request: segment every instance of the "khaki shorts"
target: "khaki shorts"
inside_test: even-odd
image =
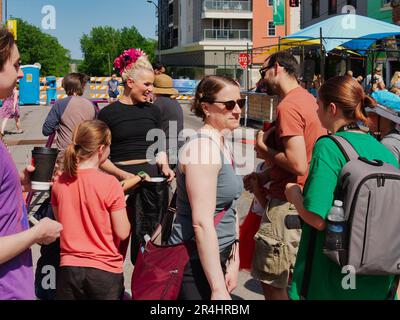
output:
[[[254,278],[262,282],[277,288],[287,288],[290,274],[293,271],[301,234],[301,229],[287,229],[284,223],[285,217],[290,214],[297,214],[295,207],[291,203],[277,199],[271,199],[268,207],[266,211],[263,215],[259,229],[254,238],[255,242],[255,249],[252,264],[252,268],[251,273]]]

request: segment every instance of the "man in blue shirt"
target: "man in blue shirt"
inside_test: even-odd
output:
[[[108,81],[107,86],[108,84],[108,92],[110,100],[110,102],[114,102],[118,97],[120,93],[118,88],[119,86],[119,82],[117,79],[117,78],[116,74],[112,74],[112,79]]]

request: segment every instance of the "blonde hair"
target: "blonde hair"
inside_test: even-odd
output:
[[[121,76],[124,82],[125,81],[129,78],[135,80],[137,75],[137,72],[141,70],[147,70],[151,72],[154,72],[153,68],[146,55],[142,55],[137,59],[135,63],[133,63],[131,67],[124,70],[121,75]]]
[[[398,80],[399,82],[400,78],[400,71],[396,71],[393,76],[391,80],[390,87],[394,87],[396,84]]]
[[[111,145],[111,131],[105,123],[99,120],[89,120],[83,122],[76,127],[73,133],[72,142],[65,151],[64,158],[64,170],[69,176],[74,177],[76,176],[79,162],[84,161],[92,157],[101,145]]]

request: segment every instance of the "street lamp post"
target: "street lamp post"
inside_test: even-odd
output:
[[[107,52],[108,58],[108,62],[109,76],[111,76],[111,63],[110,54],[111,53]]]
[[[161,44],[160,25],[160,21],[161,19],[159,6],[153,1],[151,0],[147,0],[147,2],[152,4],[156,7],[158,15],[157,27],[158,31],[158,46],[157,44],[158,52],[158,62],[161,62]]]

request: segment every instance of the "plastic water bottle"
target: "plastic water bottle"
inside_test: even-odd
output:
[[[325,240],[325,248],[329,250],[336,250],[345,249],[346,245],[346,224],[344,212],[343,207],[343,202],[338,200],[334,200],[334,206],[330,210],[327,218],[327,222]]]

